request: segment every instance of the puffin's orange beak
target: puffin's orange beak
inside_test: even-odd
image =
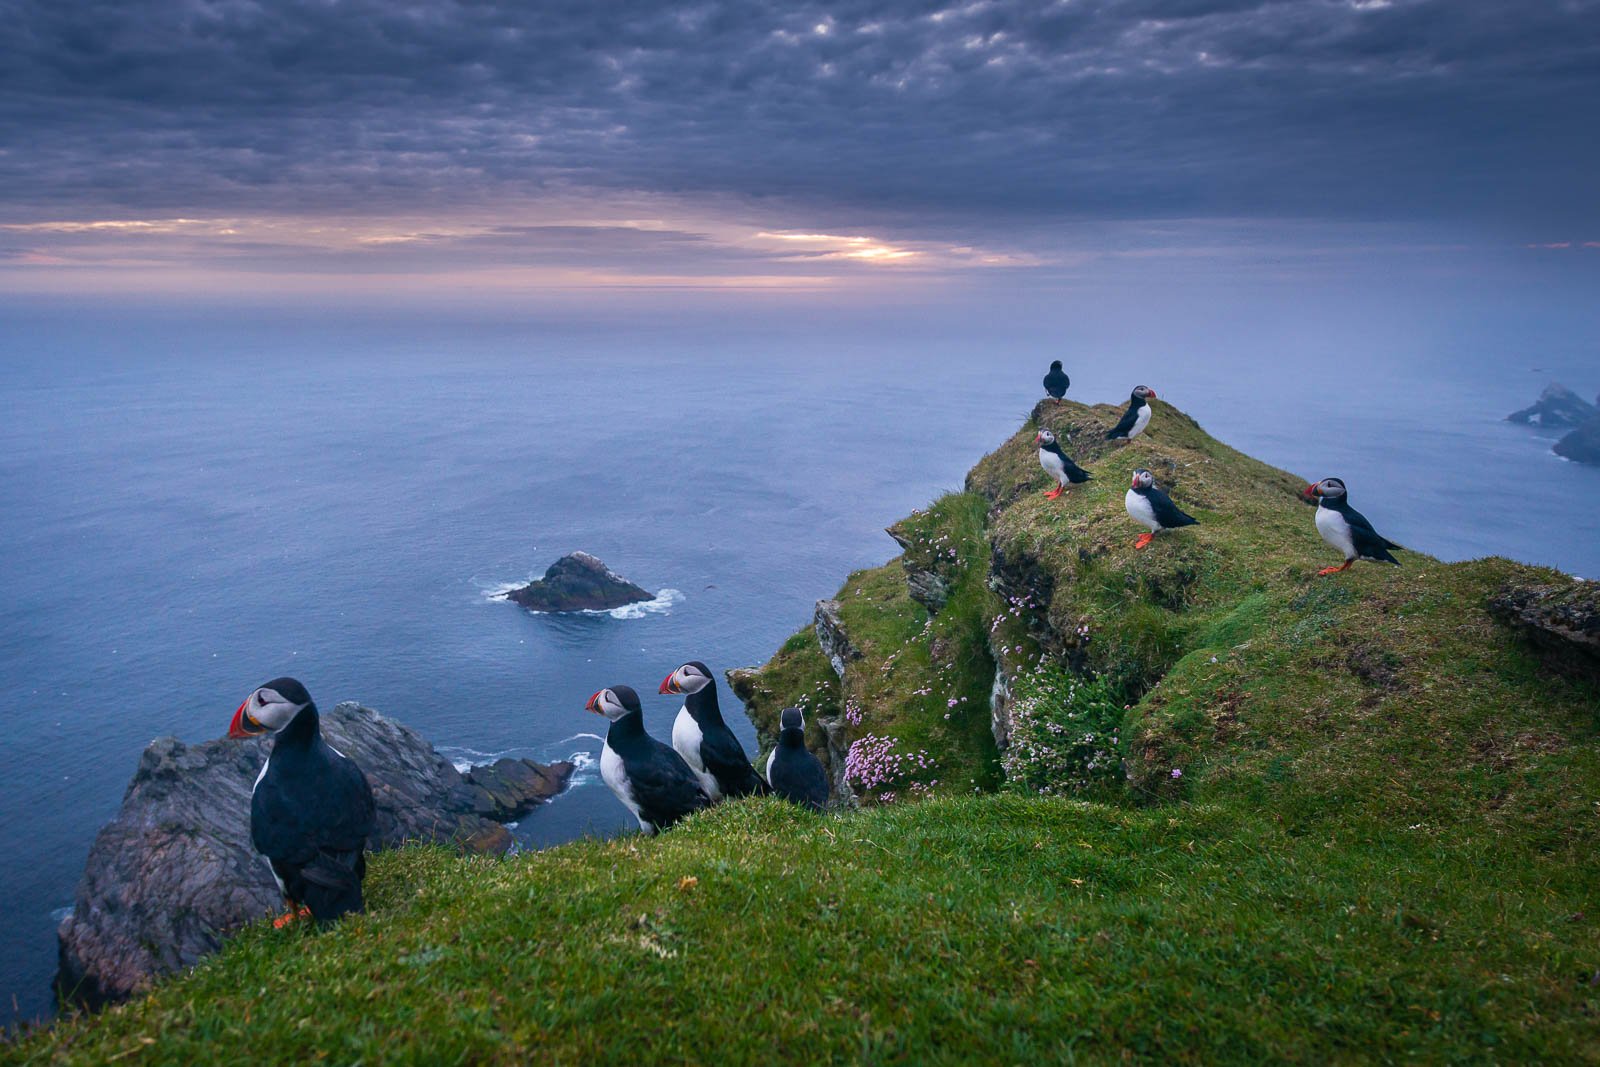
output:
[[[1041,442],[1042,438],[1041,434],[1036,433],[1035,442],[1037,444]]]
[[[1150,390],[1149,394],[1149,398],[1153,399],[1158,398],[1158,394],[1154,390]]]
[[[594,693],[586,704],[586,710],[595,713],[600,713],[599,701],[602,690]]]
[[[1314,498],[1317,494],[1317,484],[1313,483],[1306,487],[1302,495],[1308,499]]]
[[[674,671],[663,680],[659,688],[659,694],[677,694],[681,690],[674,680],[676,672]]]
[[[230,724],[228,735],[229,739],[245,739],[256,736],[266,732],[247,712],[249,701],[248,697],[241,704],[235,713]]]

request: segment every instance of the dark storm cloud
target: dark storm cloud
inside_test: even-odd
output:
[[[607,190],[804,204],[836,219],[918,216],[974,230],[999,216],[1277,216],[1577,224],[1594,220],[1600,78],[1600,3],[1482,0],[1072,0],[1063,3],[739,2],[705,4],[206,0],[1,0],[0,178],[9,222],[111,212],[434,212],[556,191]]]

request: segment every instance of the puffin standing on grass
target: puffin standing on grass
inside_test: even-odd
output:
[[[1105,434],[1106,439],[1111,440],[1121,439],[1130,440],[1140,435],[1147,427],[1151,417],[1152,409],[1147,401],[1157,398],[1157,394],[1147,386],[1139,385],[1133,389],[1130,398],[1130,404],[1117,424]]]
[[[1092,475],[1078,466],[1061,448],[1053,432],[1048,429],[1041,429],[1036,435],[1036,442],[1039,446],[1039,461],[1044,470],[1057,482],[1056,488],[1045,493],[1045,498],[1053,500],[1058,498],[1069,484],[1081,484],[1091,479]]]
[[[292,677],[272,679],[252,692],[237,709],[230,725],[228,737],[239,740],[275,732],[276,741],[252,789],[251,836],[255,848],[266,857],[290,911],[274,922],[279,927],[306,915],[324,923],[363,909],[362,883],[365,875],[365,848],[376,817],[372,790],[362,769],[323,740],[318,709],[304,686]]]
[[[1134,545],[1135,550],[1145,548],[1160,531],[1197,524],[1198,520],[1180,510],[1166,493],[1155,486],[1153,475],[1149,470],[1141,468],[1133,472],[1131,486],[1125,495],[1125,508],[1131,519],[1149,528],[1149,532],[1139,536]]]
[[[804,740],[804,718],[800,708],[790,707],[781,711],[779,740],[768,759],[765,770],[766,778],[775,794],[797,804],[821,812],[828,801],[830,789],[827,775],[819,759],[806,748]]]
[[[1390,553],[1391,549],[1404,549],[1377,533],[1368,519],[1350,505],[1345,484],[1339,478],[1326,478],[1306,487],[1303,493],[1306,499],[1317,501],[1316,526],[1324,541],[1344,555],[1344,564],[1320,569],[1317,575],[1322,576],[1347,570],[1358,559],[1400,566],[1399,562]]]
[[[719,707],[717,686],[708,667],[699,661],[692,661],[675,668],[658,687],[661,694],[685,695],[684,703],[675,720],[672,732],[672,746],[698,777],[702,788],[712,801],[768,792],[766,785],[757,774],[738,740],[724,721]]]
[[[1048,395],[1058,404],[1061,400],[1070,386],[1070,377],[1062,370],[1062,361],[1056,360],[1051,363],[1049,370],[1043,379],[1043,385]]]
[[[604,715],[610,722],[600,761],[602,779],[635,817],[644,833],[653,835],[672,826],[682,818],[711,804],[696,775],[673,749],[653,738],[645,730],[639,696],[630,686],[618,685],[596,691],[587,703],[586,710]]]

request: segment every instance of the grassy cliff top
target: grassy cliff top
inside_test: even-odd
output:
[[[767,800],[722,805],[653,840],[585,841],[498,862],[415,848],[374,858],[368,914],[321,933],[253,927],[192,974],[96,1018],[66,1021],[0,1051],[8,1062],[383,1061],[416,1062],[1068,1062],[1148,1057],[1190,1062],[1419,1060],[1425,1062],[1600,1061],[1600,694],[1591,675],[1559,671],[1484,608],[1507,587],[1571,590],[1570,578],[1496,558],[1449,565],[1409,551],[1400,569],[1366,565],[1318,579],[1332,558],[1297,493],[1305,482],[1234,452],[1161,401],[1147,435],[1128,445],[1102,441],[1116,408],[1049,404],[972,472],[967,487],[892,528],[903,555],[857,575],[763,668],[734,677],[760,729],[788,702],[807,707],[812,742],[842,777],[853,748],[863,809],[816,818]],[[1199,522],[1136,553],[1121,498],[1132,467],[1145,466]],[[1097,479],[1050,502],[1031,440],[1042,422]]]

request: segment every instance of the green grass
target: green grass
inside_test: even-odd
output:
[[[461,859],[437,850],[408,850],[374,859],[369,914],[320,934],[252,928],[192,975],[98,1018],[66,1022],[2,1050],[14,1062],[375,1061],[398,1062],[1126,1062],[1600,1062],[1600,691],[1593,680],[1558,673],[1483,608],[1503,586],[1571,586],[1562,575],[1496,558],[1448,565],[1408,551],[1402,569],[1366,566],[1318,579],[1330,558],[1296,492],[1305,482],[1226,448],[1165,403],[1140,441],[1114,446],[1098,436],[1117,410],[1068,403],[1037,412],[1097,479],[1046,502],[1030,423],[974,469],[966,487],[895,526],[904,556],[849,577],[837,596],[844,630],[861,655],[838,677],[808,627],[758,670],[730,676],[769,741],[781,706],[806,706],[812,745],[837,762],[851,741],[872,733],[935,758],[933,799],[893,802],[819,819],[761,800],[721,806],[654,840],[585,841],[506,861]],[[1019,694],[1068,693],[1067,670],[1093,677],[1096,730],[1127,704],[1118,732],[1125,778],[1095,781],[1074,799],[1023,794],[1060,784],[1019,775],[1003,791],[987,699],[998,672]],[[1136,552],[1121,498],[1132,466],[1146,466],[1201,523]],[[908,595],[908,576],[939,576],[949,597],[934,615]],[[1080,724],[1064,705],[1041,720]]]

